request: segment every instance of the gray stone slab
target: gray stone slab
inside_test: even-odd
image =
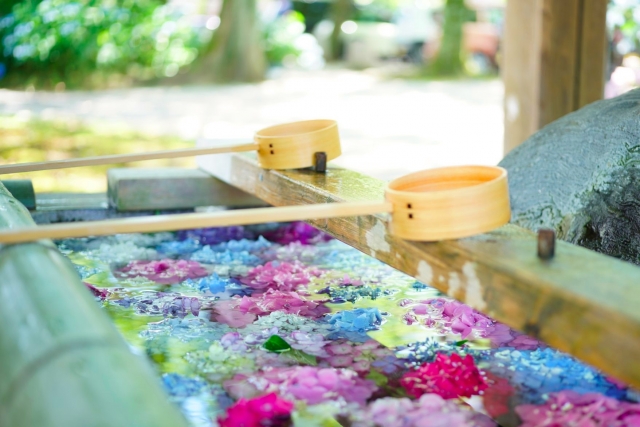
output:
[[[204,206],[248,207],[263,206],[264,202],[213,177],[205,172],[198,169],[170,168],[147,169],[139,168],[118,168],[107,171],[109,205],[119,211],[125,211],[186,209]]]

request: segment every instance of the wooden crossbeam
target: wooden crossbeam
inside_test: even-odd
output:
[[[543,340],[552,346],[573,355],[615,377],[635,386],[640,386],[640,364],[635,362],[640,355],[640,267],[564,242],[557,242],[555,257],[547,261],[538,258],[536,234],[511,224],[492,232],[465,239],[435,243],[415,243],[391,237],[387,214],[374,215],[327,219],[309,222],[340,240],[516,329]],[[275,206],[303,205],[321,203],[383,200],[385,182],[349,170],[329,168],[324,175],[307,170],[269,171],[261,169],[252,155],[235,154],[228,156],[211,156],[198,159],[201,167],[219,178]]]

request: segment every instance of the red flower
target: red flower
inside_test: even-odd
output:
[[[218,421],[220,427],[273,427],[282,426],[287,424],[294,406],[292,402],[279,398],[274,392],[263,396],[251,399],[240,399],[232,406],[228,409],[226,418],[219,417]]]
[[[404,374],[400,382],[410,396],[417,398],[427,393],[435,393],[446,399],[452,399],[460,397],[468,397],[479,394],[488,387],[485,380],[475,365],[473,358],[468,354],[464,359],[455,353],[449,356],[439,353],[433,363],[425,363],[415,370]]]

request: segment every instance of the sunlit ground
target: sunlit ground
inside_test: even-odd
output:
[[[45,121],[34,119],[27,120],[22,116],[0,116],[0,157],[3,163],[16,163],[45,161],[111,154],[127,153],[133,151],[147,151],[188,147],[194,144],[175,137],[151,137],[131,132],[117,132],[97,131],[81,125],[76,120],[58,121]],[[100,192],[106,189],[106,169],[123,165],[110,165],[16,174],[2,175],[1,179],[32,179],[36,191]],[[151,167],[173,166],[178,167],[195,167],[195,162],[193,158],[181,159],[146,161],[144,166]]]
[[[188,144],[179,140],[205,142],[218,139],[251,140],[254,131],[273,124],[306,119],[329,118],[338,120],[344,155],[335,163],[385,179],[390,179],[408,172],[432,167],[460,164],[495,164],[501,159],[503,138],[502,83],[498,80],[425,81],[381,78],[371,73],[335,69],[316,72],[292,72],[256,85],[161,87],[89,92],[29,92],[0,91],[0,114],[14,115],[14,119],[3,119],[0,125],[2,154],[5,162],[53,159],[63,156],[79,156],[174,148]],[[31,174],[40,190],[96,191],[105,189],[104,172],[108,167],[77,169],[53,173]],[[25,125],[31,117],[71,124],[66,126]],[[93,134],[75,126],[79,122],[89,124],[96,130]],[[188,160],[178,160],[173,165],[189,164]],[[24,151],[13,148],[19,145],[30,147]],[[133,135],[130,129],[148,136]],[[151,161],[135,165],[152,166]],[[177,136],[172,138],[159,138],[167,135]]]

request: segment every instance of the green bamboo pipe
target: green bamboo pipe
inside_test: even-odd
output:
[[[187,423],[175,406],[169,402],[158,379],[147,362],[140,356],[133,354],[105,313],[101,311],[88,290],[84,287],[70,262],[49,241],[0,247],[0,358],[0,427],[120,427],[124,426],[147,427],[186,427]],[[27,210],[0,183],[0,229],[35,226]]]

